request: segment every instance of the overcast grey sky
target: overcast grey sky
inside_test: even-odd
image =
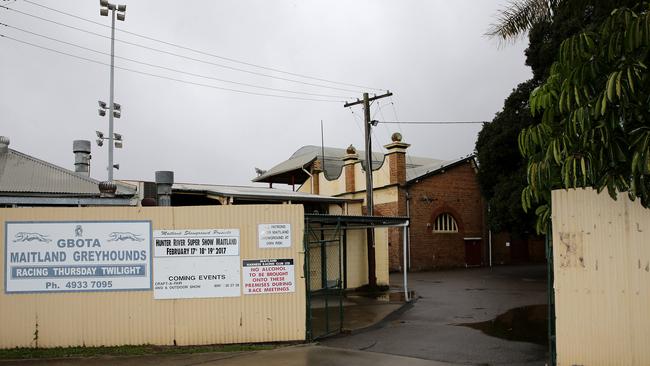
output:
[[[126,22],[117,22],[117,28],[224,57],[314,77],[394,91],[395,97],[383,99],[371,107],[375,120],[442,121],[491,120],[513,88],[532,74],[524,64],[525,41],[499,49],[496,42],[482,36],[506,0],[460,0],[270,1],[266,0],[206,1],[127,0]],[[334,147],[363,146],[362,108],[345,109],[342,102],[315,102],[245,94],[172,81],[116,69],[115,100],[123,106],[122,119],[116,119],[115,131],[124,135],[124,149],[116,150],[115,161],[121,165],[114,178],[153,180],[155,170],[174,170],[178,182],[225,184],[250,184],[256,166],[266,169],[282,161],[303,145],[321,145],[320,123],[323,119],[325,145]],[[11,148],[68,168],[73,168],[72,139],[95,139],[95,130],[108,131],[108,119],[97,115],[97,99],[109,101],[109,67],[0,38],[0,134],[11,138]],[[360,97],[364,88],[332,84],[239,64],[144,39],[117,31],[118,39],[205,61],[199,62],[119,42],[115,46],[115,55],[207,77],[202,78],[117,59],[116,66],[217,87],[279,95],[340,101]],[[110,18],[99,16],[99,1],[15,0],[0,3],[21,12],[0,9],[0,21],[12,27],[0,27],[0,34],[108,64],[109,57],[27,33],[20,29],[108,53],[111,40],[32,17],[36,16],[110,37],[110,29],[33,5],[40,4],[110,26]],[[402,132],[412,154],[448,160],[472,153],[480,125],[433,126],[379,125],[375,130],[373,149],[379,152],[395,131]],[[93,145],[91,175],[100,180],[106,179],[107,148]],[[212,65],[217,64],[314,84],[323,84],[352,91],[311,86],[232,70]],[[273,91],[217,81],[212,78],[304,93],[342,96],[334,98]]]

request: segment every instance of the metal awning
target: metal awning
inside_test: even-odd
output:
[[[397,216],[364,216],[342,215],[316,214],[305,214],[305,222],[325,224],[341,224],[348,228],[369,228],[394,227],[405,226],[409,224],[409,217]]]

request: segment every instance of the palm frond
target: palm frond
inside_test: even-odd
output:
[[[547,21],[551,19],[553,9],[560,0],[512,0],[504,9],[500,10],[496,16],[497,21],[490,26],[486,35],[492,38],[497,38],[503,41],[515,40],[524,35],[533,25],[543,21]]]

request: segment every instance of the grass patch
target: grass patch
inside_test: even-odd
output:
[[[283,344],[234,344],[232,345],[181,346],[157,346],[153,345],[98,347],[67,347],[45,348],[24,348],[0,349],[0,359],[17,359],[50,358],[86,357],[101,356],[129,356],[161,354],[182,354],[216,352],[232,352],[251,351],[268,350],[280,347]]]

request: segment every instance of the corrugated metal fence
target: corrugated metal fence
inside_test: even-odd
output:
[[[643,208],[638,202],[631,202],[625,194],[620,194],[617,201],[613,201],[606,192],[599,194],[590,190],[562,190],[554,191],[552,196],[554,261],[557,339],[557,365],[650,365],[650,210]]]
[[[153,291],[127,291],[15,294],[0,293],[0,348],[23,347],[88,346],[138,344],[178,345],[303,340],[305,336],[305,314],[304,255],[302,247],[304,224],[302,205],[272,205],[256,206],[167,207],[27,208],[0,209],[1,221],[43,221],[138,220],[151,220],[153,230],[174,229],[238,228],[240,232],[240,259],[293,258],[295,265],[295,292],[220,298],[157,300],[153,299]],[[259,223],[291,223],[292,246],[288,248],[259,249],[257,243]],[[4,246],[5,228],[2,224],[0,234]],[[1,248],[0,261],[5,262],[5,248]],[[3,270],[0,281],[5,282]]]

